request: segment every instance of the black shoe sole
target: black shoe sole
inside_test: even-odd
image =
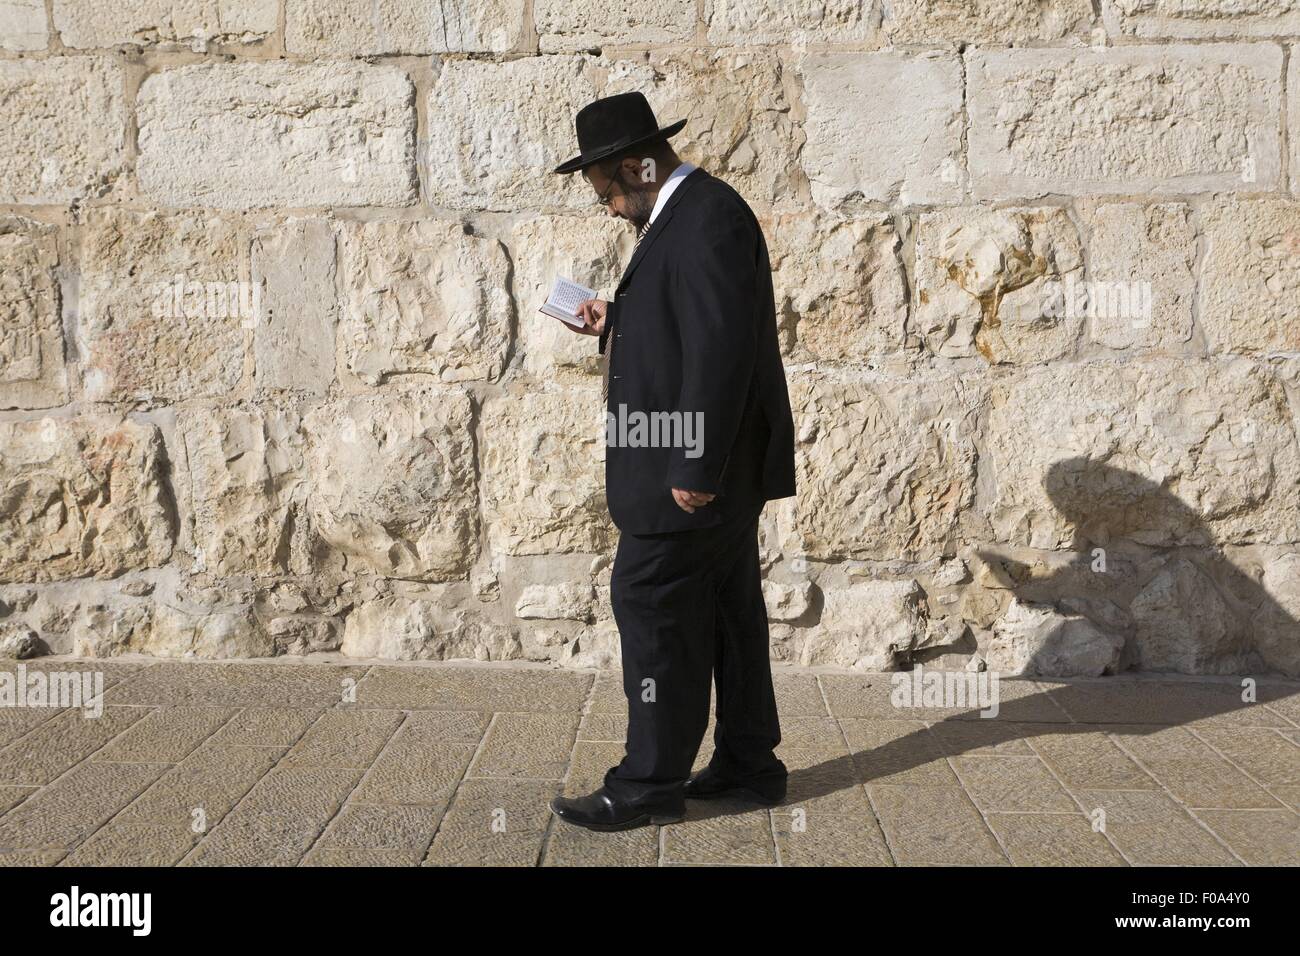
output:
[[[567,824],[598,832],[614,832],[639,828],[644,826],[653,825],[659,826],[680,823],[685,819],[685,814],[668,814],[652,813],[642,814],[622,823],[613,824],[587,823],[568,818],[552,809],[553,814],[559,819]]]
[[[704,793],[694,793],[687,791],[684,796],[688,799],[709,800],[729,798],[736,799],[766,807],[777,806],[785,800],[787,794],[783,793],[778,797],[773,798],[746,787],[734,787],[732,788]]]

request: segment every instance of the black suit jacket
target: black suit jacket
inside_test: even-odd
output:
[[[795,495],[793,422],[778,340],[769,256],[759,223],[746,202],[730,185],[697,168],[682,179],[635,250],[611,301],[599,347],[603,354],[612,335],[607,411],[606,494],[612,519],[621,532],[647,534],[708,527],[769,500]],[[634,423],[637,410],[656,422],[653,413],[678,412],[703,425],[697,458],[683,440],[656,447],[629,428],[621,444],[616,423]],[[678,507],[670,491],[673,487],[718,495],[714,501],[690,514]],[[679,429],[676,438],[692,437]]]

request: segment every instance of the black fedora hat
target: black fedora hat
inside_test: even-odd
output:
[[[601,98],[585,106],[578,112],[575,122],[580,154],[556,167],[555,173],[570,173],[584,168],[626,149],[668,138],[680,131],[687,121],[683,118],[661,129],[645,96],[638,91]]]

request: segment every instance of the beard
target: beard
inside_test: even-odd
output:
[[[634,189],[630,189],[624,192],[624,202],[627,210],[624,216],[638,231],[648,222],[653,211],[656,200],[647,193]]]

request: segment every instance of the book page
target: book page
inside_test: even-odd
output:
[[[549,307],[572,316],[575,315],[577,307],[584,301],[595,297],[595,292],[563,277],[558,277],[545,304]]]

